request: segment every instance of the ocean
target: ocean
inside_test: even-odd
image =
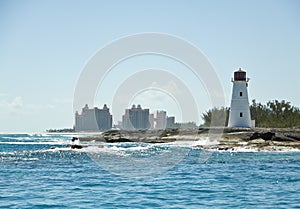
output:
[[[110,144],[90,142],[82,149],[72,149],[67,146],[75,135],[53,134],[0,134],[0,208],[7,208],[300,208],[300,152],[252,152],[206,151],[195,147],[190,143],[151,144],[139,143],[120,143]]]

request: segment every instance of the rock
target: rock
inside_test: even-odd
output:
[[[177,129],[167,129],[163,130],[163,131],[160,135],[160,137],[164,137],[173,136],[179,134],[179,130]]]
[[[217,150],[221,151],[222,150],[226,151],[229,150],[229,147],[218,147]]]
[[[158,138],[151,140],[143,140],[143,142],[148,143],[168,143],[176,141],[176,138],[166,137],[160,137],[162,138]]]
[[[255,132],[251,137],[250,135],[250,140],[258,139],[260,138],[264,140],[271,140],[275,137],[275,133],[271,132],[261,133]]]
[[[75,142],[78,140],[82,142],[84,141],[93,142],[106,142],[110,143],[127,142],[161,143],[166,143],[176,141],[193,141],[196,139],[203,140],[209,137],[209,140],[213,140],[215,136],[217,141],[219,139],[219,144],[200,146],[198,147],[205,149],[216,149],[228,151],[232,150],[236,150],[241,147],[242,148],[265,150],[274,148],[278,149],[284,147],[298,149],[300,149],[300,130],[296,129],[261,128],[220,128],[216,127],[216,128],[183,129],[149,130],[114,130],[101,133],[91,136],[82,136],[78,139],[77,137],[73,138]],[[68,145],[73,149],[82,149],[83,145],[75,146]],[[219,132],[222,135],[220,140]]]
[[[296,141],[300,141],[300,136],[295,135],[291,134],[290,134],[286,135],[286,136]]]
[[[69,147],[72,149],[81,149],[87,147],[86,145],[70,144],[66,146]]]
[[[204,128],[200,127],[198,130],[198,134],[208,133],[210,129],[208,128]]]
[[[266,141],[264,139],[260,138],[257,138],[252,140],[248,143],[251,144],[265,145],[266,143]]]
[[[73,142],[77,140],[79,140],[79,138],[77,137],[73,137],[72,139],[72,143]]]
[[[289,142],[298,141],[288,136],[286,136],[282,134],[277,134],[279,135],[275,137],[274,136],[273,141],[284,142]]]
[[[127,142],[133,142],[133,141],[126,138],[120,137],[116,138],[107,138],[104,140],[108,143],[112,143]]]

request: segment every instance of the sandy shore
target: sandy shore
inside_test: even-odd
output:
[[[182,130],[174,129],[160,130],[134,131],[114,130],[88,136],[83,136],[79,137],[79,141],[97,141],[110,143],[121,142],[134,142],[157,143],[167,143],[179,141],[190,141],[196,147],[210,150],[229,151],[300,151],[300,128],[280,129],[254,128],[256,129],[238,128],[201,128],[197,129],[188,129]]]

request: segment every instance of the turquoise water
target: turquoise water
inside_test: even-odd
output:
[[[94,144],[82,150],[72,150],[66,147],[72,136],[57,135],[1,134],[0,139],[0,208],[7,208],[206,208],[210,207],[219,208],[258,208],[300,208],[300,152],[263,153],[259,152],[217,152],[207,153],[200,149],[196,149],[191,146],[134,143],[106,144]],[[203,160],[203,153],[210,157]],[[175,161],[170,161],[170,157],[175,157]]]

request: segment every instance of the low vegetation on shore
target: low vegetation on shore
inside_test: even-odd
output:
[[[298,107],[292,106],[290,102],[283,100],[281,102],[277,100],[267,102],[266,104],[261,104],[260,102],[256,102],[256,100],[252,100],[252,104],[250,106],[250,111],[252,120],[255,120],[256,126],[266,128],[281,128],[300,127],[300,110]],[[204,126],[227,126],[229,117],[229,107],[222,107],[220,108],[214,108],[202,114],[202,118],[204,121]],[[212,114],[216,119],[213,124],[211,124],[212,120]],[[220,123],[222,122],[224,118],[225,118],[225,124]],[[217,119],[220,118],[220,120]]]

